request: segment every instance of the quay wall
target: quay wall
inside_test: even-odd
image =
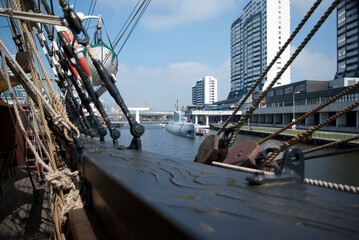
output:
[[[304,143],[315,145],[322,145],[328,143],[333,142],[344,139],[348,137],[353,136],[352,134],[318,131],[318,135],[321,137],[314,137],[310,140]],[[275,131],[279,130],[279,128],[266,128],[254,127],[252,128],[244,127],[245,129],[240,130],[239,134],[250,135],[259,137],[263,138],[268,136]],[[288,130],[293,133],[282,133],[272,138],[279,140],[286,141],[294,137],[298,132],[304,132],[304,130]],[[359,147],[359,141],[350,142],[338,145],[337,148],[345,149],[355,147]],[[211,124],[210,129],[214,130],[218,130],[223,124]]]

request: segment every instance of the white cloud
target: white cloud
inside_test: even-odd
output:
[[[198,21],[215,17],[225,11],[232,8],[237,5],[236,1],[232,0],[205,0],[207,1],[199,0],[174,0],[170,1],[166,0],[160,0],[152,2],[149,8],[152,8],[145,17],[143,24],[148,28],[157,30],[174,26],[178,24],[184,23],[188,23]]]
[[[161,68],[151,68],[139,67],[133,70],[129,69],[126,65],[120,64],[117,76],[117,84],[122,95],[125,101],[129,107],[143,106],[143,102],[148,102],[150,107],[159,110],[173,110],[173,106],[177,98],[179,98],[180,105],[191,104],[192,87],[195,83],[195,81],[206,75],[211,75],[218,79],[218,96],[220,101],[227,97],[229,89],[230,75],[229,60],[217,68],[212,68],[208,65],[196,62],[185,62],[173,63]]]
[[[329,80],[333,79],[336,72],[336,59],[328,56],[320,52],[311,52],[305,49],[303,49],[291,66],[291,78],[292,82],[304,80]],[[291,51],[293,52],[295,51],[295,47],[292,46]]]
[[[227,10],[232,9],[239,4],[238,1],[232,0],[205,0],[207,1],[199,0],[156,0],[151,2],[144,16],[144,18],[141,22],[146,28],[158,30],[174,26],[178,24],[199,21],[215,17]],[[125,0],[127,1],[109,0],[101,0],[101,6],[110,7],[118,12],[130,8],[130,6],[134,7],[137,1]]]

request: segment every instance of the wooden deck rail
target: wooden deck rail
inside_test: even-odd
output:
[[[356,239],[359,235],[359,195],[336,191],[299,183],[292,183],[257,186],[248,185],[245,181],[246,173],[163,156],[144,151],[126,150],[119,150],[110,143],[101,143],[95,139],[83,138],[87,150],[83,157],[83,169],[85,178],[89,181],[92,187],[93,206],[112,239],[126,236],[131,238],[148,239],[267,239],[304,239],[308,238],[331,239]]]

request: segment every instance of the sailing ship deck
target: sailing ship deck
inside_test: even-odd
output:
[[[16,168],[16,175],[13,177],[10,176],[4,183],[3,177],[1,180],[3,195],[0,199],[0,239],[49,239],[53,232],[53,225],[51,217],[51,211],[49,203],[49,193],[46,189],[45,184],[39,185],[34,174],[34,182],[39,194],[38,199],[35,199],[29,177],[25,169]]]
[[[248,185],[244,179],[251,174],[163,156],[144,151],[127,150],[119,150],[110,142],[100,142],[94,139],[83,138],[87,150],[82,158],[84,175],[92,186],[93,205],[105,224],[111,237],[129,235],[135,238],[176,239],[236,239],[240,238],[251,239],[302,239],[306,238],[329,239],[356,239],[359,235],[359,200],[358,195],[313,186],[301,183],[292,183],[257,186]]]

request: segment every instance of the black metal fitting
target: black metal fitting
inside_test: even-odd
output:
[[[249,184],[259,185],[267,183],[290,182],[303,182],[304,176],[304,159],[303,154],[301,150],[297,148],[289,148],[284,152],[282,164],[278,170],[276,170],[274,175],[266,175],[263,173],[256,173],[254,176],[245,178]]]

